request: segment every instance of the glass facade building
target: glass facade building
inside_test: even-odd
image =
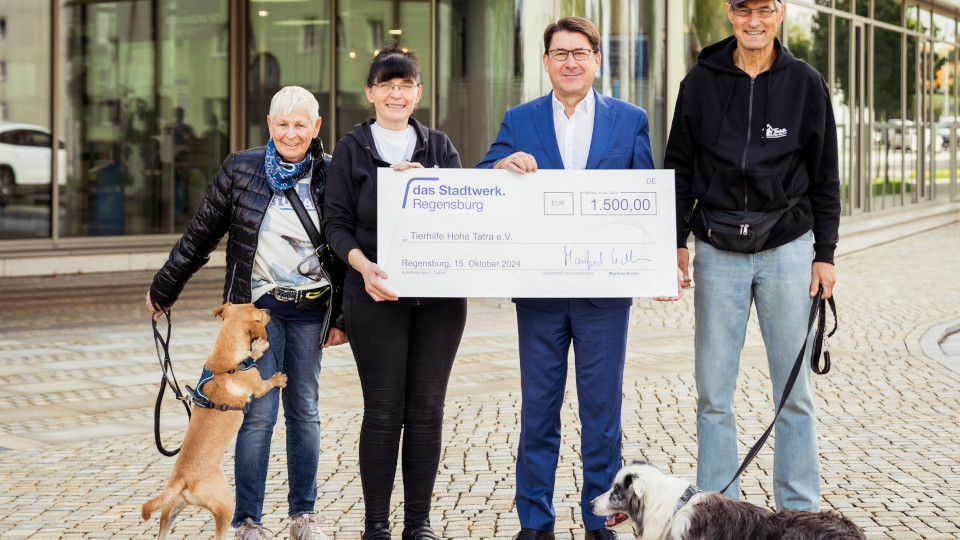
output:
[[[595,84],[599,92],[638,104],[649,113],[654,158],[659,166],[679,82],[702,47],[731,34],[721,0],[49,0],[4,0],[0,5],[0,259],[42,249],[51,254],[143,250],[166,251],[190,219],[210,178],[228,152],[267,143],[266,115],[271,95],[282,86],[301,85],[317,95],[324,120],[320,135],[330,152],[339,137],[373,112],[362,87],[371,56],[391,40],[419,55],[424,71],[424,95],[415,117],[449,135],[467,166],[477,163],[495,137],[505,109],[548,92],[550,85],[541,63],[543,28],[563,15],[582,15],[596,22],[602,33],[602,65]],[[840,140],[844,213],[852,215],[960,199],[957,181],[960,114],[957,89],[959,0],[789,0],[781,37],[793,53],[821,71],[832,90]]]

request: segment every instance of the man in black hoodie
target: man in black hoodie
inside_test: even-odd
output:
[[[775,403],[779,403],[789,373],[805,338],[811,298],[822,285],[824,297],[831,297],[835,278],[833,259],[837,241],[840,210],[837,141],[830,91],[821,75],[809,65],[794,58],[775,36],[787,8],[778,0],[729,0],[726,7],[735,35],[705,48],[681,84],[665,156],[665,167],[676,171],[678,265],[689,285],[687,238],[692,231],[696,238],[694,266],[695,290],[695,367],[698,396],[698,485],[705,490],[722,490],[739,466],[733,401],[751,303],[755,303],[767,354]],[[808,351],[806,362],[777,422],[775,434],[774,492],[777,508],[817,511],[820,499],[818,453]],[[739,483],[727,495],[739,496]]]

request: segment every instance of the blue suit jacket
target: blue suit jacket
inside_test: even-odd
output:
[[[603,96],[595,92],[596,104],[593,132],[586,169],[654,169],[646,112],[636,105],[620,100]],[[477,168],[492,168],[495,162],[518,151],[526,152],[535,158],[539,169],[564,169],[555,131],[551,93],[512,108],[506,111],[497,138]],[[589,300],[598,307],[620,307],[632,305],[632,298],[602,298]],[[550,307],[551,299],[515,299],[527,303],[543,304],[546,309]]]

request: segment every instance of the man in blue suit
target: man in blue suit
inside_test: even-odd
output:
[[[605,527],[605,518],[591,513],[588,502],[608,489],[621,464],[621,401],[630,298],[553,298],[545,299],[516,299],[522,396],[521,431],[517,461],[516,505],[522,529],[514,538],[521,540],[554,539],[553,492],[561,438],[560,412],[565,390],[569,346],[573,342],[580,418],[583,473],[581,508],[587,539],[617,539],[616,534]],[[542,169],[653,169],[646,113],[633,104],[600,95],[591,88],[601,63],[600,32],[592,22],[580,17],[566,17],[548,26],[544,34],[543,64],[554,88],[550,94],[507,110],[497,137],[478,167],[504,169],[523,174]]]

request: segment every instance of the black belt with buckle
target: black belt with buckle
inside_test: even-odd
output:
[[[315,296],[323,296],[329,288],[329,285],[315,289],[305,290],[301,290],[285,287],[277,286],[269,292],[275,299],[281,302],[293,302],[298,303],[305,297],[312,298]]]

